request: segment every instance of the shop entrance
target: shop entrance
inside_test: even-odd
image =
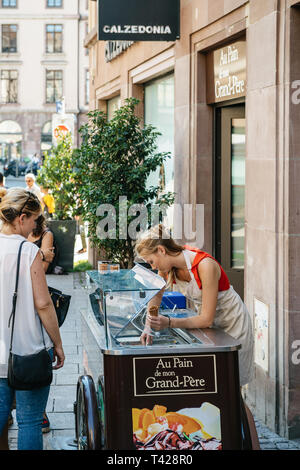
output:
[[[243,300],[244,296],[244,256],[245,234],[245,104],[221,107],[216,107],[216,137],[215,170],[215,256],[226,272],[231,283]]]

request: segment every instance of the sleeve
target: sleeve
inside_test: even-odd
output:
[[[30,266],[31,266],[39,250],[39,249],[34,243],[30,242],[27,243],[23,245],[26,246],[26,251],[28,254],[29,258],[29,262]]]

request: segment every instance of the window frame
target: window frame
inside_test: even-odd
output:
[[[1,26],[1,53],[4,54],[14,54],[18,53],[18,24],[14,23],[3,23]],[[16,35],[15,39],[16,45],[16,50],[14,51],[4,51],[3,48],[3,29],[8,26],[15,26],[16,28],[15,35]]]
[[[53,5],[49,5],[49,1],[51,0],[46,0],[46,8],[63,8],[63,0],[60,0],[61,4],[59,6],[55,5],[51,6]],[[56,1],[58,0],[54,0],[52,1]]]
[[[8,82],[8,94],[9,98],[8,101],[4,101],[3,98],[2,94],[1,96],[1,100],[0,101],[1,105],[12,104],[17,104],[18,102],[18,89],[19,75],[19,71],[16,69],[1,69],[0,72],[0,84],[2,84],[2,80],[7,80]],[[10,96],[11,98],[10,83],[13,80],[17,81],[16,82],[16,94],[15,101],[11,101]],[[2,73],[4,72],[8,72],[9,76],[7,79],[2,77]],[[10,74],[13,72],[17,73],[16,74],[16,78],[14,79],[10,78]]]
[[[61,69],[46,69],[45,72],[45,103],[48,104],[55,104],[57,100],[61,99],[63,95],[64,77],[63,70]],[[53,82],[54,100],[55,101],[48,101],[47,98],[47,92],[48,88],[47,85],[49,80],[52,82]],[[61,95],[60,97],[56,97],[55,94],[55,86],[56,80],[61,80]],[[48,72],[53,72],[54,74],[54,78],[50,80],[47,76]],[[59,79],[55,78],[55,73],[57,72],[61,72],[61,79]]]
[[[14,8],[18,8],[18,0],[15,0],[16,4],[14,6],[10,5],[7,6],[3,5],[3,4],[5,0],[1,0],[1,8],[7,9]],[[9,2],[12,0],[8,0]]]
[[[63,24],[59,23],[55,24],[48,24],[48,22],[45,26],[45,50],[46,54],[62,54],[63,52],[63,42],[64,38],[63,33]],[[60,33],[61,35],[61,50],[59,51],[53,50],[53,52],[49,51],[48,48],[48,33],[47,28],[50,26],[55,26],[53,27],[60,26],[61,28],[61,32],[58,32],[54,31],[53,34],[53,44],[55,47],[55,34]]]

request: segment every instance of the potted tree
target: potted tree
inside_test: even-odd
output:
[[[39,171],[37,177],[37,181],[41,186],[46,187],[51,191],[55,201],[55,211],[53,219],[50,219],[46,222],[53,233],[59,249],[59,257],[58,264],[63,267],[66,271],[73,269],[74,248],[76,231],[76,222],[73,217],[76,213],[77,199],[74,190],[73,151],[71,134],[60,133],[57,140],[57,147],[52,147],[50,151],[46,153],[43,165]]]
[[[89,120],[80,130],[82,138],[82,146],[73,153],[75,172],[74,178],[76,187],[82,206],[82,212],[89,226],[89,239],[99,252],[105,252],[108,259],[120,264],[122,268],[131,268],[134,260],[134,238],[130,232],[129,227],[133,225],[137,226],[137,230],[143,230],[152,223],[150,213],[154,206],[165,209],[173,203],[175,194],[168,192],[163,194],[159,184],[155,186],[149,186],[148,182],[150,174],[162,166],[163,162],[170,157],[170,152],[157,153],[156,139],[159,133],[152,125],[142,126],[140,120],[135,114],[135,110],[138,100],[131,98],[126,100],[125,105],[115,112],[113,117],[109,122],[104,112],[96,110],[88,114]],[[146,218],[144,213],[138,224],[137,220],[141,214],[136,214],[134,208],[138,211],[147,211]],[[163,218],[164,210],[158,216]]]

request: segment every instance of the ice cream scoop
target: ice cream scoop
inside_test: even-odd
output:
[[[158,312],[159,308],[158,306],[151,306],[149,309],[149,314],[152,316],[156,317],[158,316]]]

